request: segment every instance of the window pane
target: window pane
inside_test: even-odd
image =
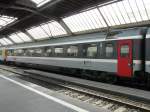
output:
[[[120,12],[125,22],[126,23],[130,23],[131,22],[128,14],[126,9],[125,8],[124,4],[122,3],[124,2],[119,2],[115,3],[117,5],[115,6],[119,8],[118,9]]]
[[[76,46],[70,46],[67,50],[68,57],[69,56],[77,56],[78,54],[78,47]]]
[[[114,49],[112,44],[106,44],[106,57],[112,57],[113,55]]]
[[[29,56],[33,56],[35,51],[33,50],[35,49],[29,49],[26,51],[26,55]]]
[[[117,2],[103,6],[100,5],[99,8],[103,15],[105,19],[109,26],[111,26],[123,24],[139,22],[150,19],[150,9],[149,4],[150,6],[150,0],[123,0],[119,2]]]
[[[146,10],[149,20],[150,18],[150,0],[143,0],[145,8],[146,8]]]
[[[93,9],[88,11],[87,11],[74,15],[69,17],[63,18],[63,20],[68,26],[70,28],[72,32],[77,32],[89,30],[95,29],[99,28],[106,27],[106,25],[99,12],[98,9]]]
[[[27,32],[31,34],[31,37],[32,35],[34,39],[44,39],[54,36],[52,37],[60,36],[68,34],[67,33],[65,30],[58,22],[54,21],[51,21],[46,23],[39,25],[41,26],[30,28],[32,29],[28,29]]]
[[[13,44],[10,40],[6,38],[1,38],[9,44]]]
[[[55,53],[63,53],[63,48],[55,48]]]
[[[63,52],[63,48],[55,48],[54,52],[55,50],[55,55],[58,56],[62,56]]]
[[[51,48],[47,48],[45,54],[44,52],[44,56],[48,56],[46,57],[51,56],[52,52],[52,49]]]
[[[17,56],[23,56],[24,52],[24,50],[22,49],[16,49],[15,51],[14,49],[14,54]]]
[[[14,34],[13,34],[8,37],[11,39],[16,43],[23,43],[24,42],[18,35]]]
[[[23,41],[27,42],[31,42],[32,40],[31,41],[30,36],[29,38],[26,34],[22,32],[18,32],[17,34]]]
[[[43,51],[42,48],[38,48],[34,49],[34,54],[32,54],[36,57],[41,56]]]
[[[87,57],[96,57],[97,55],[97,46],[91,46],[87,48]]]
[[[124,5],[125,11],[126,11],[128,16],[130,20],[130,22],[136,22],[136,19],[134,14],[130,5],[130,2],[128,0],[124,0],[123,2],[122,0],[123,7]]]
[[[110,26],[116,25],[116,24],[113,18],[112,19],[111,11],[110,13],[108,9],[110,8],[108,6],[104,6],[100,8],[101,11],[105,18],[107,18],[107,21]]]
[[[53,36],[53,37],[62,35],[67,34],[63,27],[57,22],[56,21],[50,22],[49,22],[43,25],[40,26],[47,32],[50,37]]]
[[[5,40],[1,39],[0,38],[0,43],[3,45],[8,45],[8,44]]]
[[[42,39],[49,38],[49,36],[39,25],[38,27],[34,27],[26,31],[35,39]]]
[[[117,3],[115,3],[111,5],[116,17],[117,18],[119,23],[124,24],[125,24],[125,19],[122,13],[121,14],[121,10],[118,6]],[[125,13],[125,12],[124,11],[124,13]]]
[[[143,20],[148,20],[148,16],[145,8],[143,0],[136,0],[138,8],[140,8],[140,11],[139,9],[142,19]]]
[[[2,38],[1,40],[0,38],[0,43],[3,45],[12,45],[13,44],[10,40],[6,38]]]
[[[122,46],[121,47],[121,57],[128,57],[129,55],[129,46],[128,45],[124,45]]]
[[[140,16],[139,10],[137,6],[136,0],[129,0],[130,4],[131,9],[132,7],[133,13],[137,21],[142,21],[141,14]]]

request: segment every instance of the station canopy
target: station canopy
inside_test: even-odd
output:
[[[150,21],[150,0],[102,0],[102,3],[98,0],[91,1],[91,0],[84,1],[82,0],[30,0],[31,4],[32,2],[34,7],[31,7],[27,9],[31,11],[26,17],[22,18],[24,19],[17,17],[10,17],[2,15],[0,18],[0,27],[2,30],[0,28],[0,33],[5,37],[1,36],[0,43],[0,44],[4,46],[7,45],[11,45],[17,43],[21,43],[37,41],[42,41],[40,40],[55,38],[67,36],[79,34],[100,31],[107,31],[108,29],[130,27],[142,26],[149,25]],[[17,21],[17,23],[9,26],[10,23],[15,22],[13,21]],[[4,26],[8,26],[9,27],[4,28],[2,27]]]

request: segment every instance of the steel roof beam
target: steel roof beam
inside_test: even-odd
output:
[[[10,40],[13,44],[16,44],[16,42],[15,42],[10,38],[8,37],[10,36],[5,36],[6,38]]]
[[[10,8],[11,9],[23,10],[33,13],[23,18],[12,23],[8,25],[3,27],[3,28],[0,29],[0,32],[3,30],[8,28],[20,22],[30,18],[31,17],[35,15],[38,15],[44,18],[49,19],[49,18],[52,19],[57,19],[54,17],[50,17],[43,15],[45,14],[39,13],[48,7],[52,6],[64,0],[56,0],[54,1],[49,4],[45,5],[45,6],[40,8],[40,9],[37,10],[33,8],[23,7],[16,5],[18,6],[11,6],[11,7],[8,5],[4,4],[0,4],[0,7],[6,9]]]
[[[62,19],[60,19],[56,21],[65,29],[65,30],[69,36],[74,34],[72,32],[70,29]]]

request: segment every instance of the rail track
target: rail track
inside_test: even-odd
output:
[[[63,94],[68,96],[93,105],[103,108],[107,109],[113,112],[150,112],[150,104],[147,102],[136,100],[132,100],[126,96],[126,98],[123,94],[123,96],[111,94],[110,92],[105,91],[97,91],[96,89],[92,89],[87,87],[83,87],[80,85],[57,79],[50,78],[37,75],[29,74],[25,74],[23,69],[10,67],[0,67],[0,69],[8,72],[18,74],[24,77],[24,80],[26,80],[30,81],[27,79],[31,78],[35,80],[39,81],[39,83],[48,83],[48,85],[52,85],[48,88],[57,92],[58,93]]]

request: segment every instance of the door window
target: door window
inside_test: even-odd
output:
[[[121,51],[120,54],[121,52],[121,57],[128,57],[129,55],[129,45],[122,45],[121,47]]]

